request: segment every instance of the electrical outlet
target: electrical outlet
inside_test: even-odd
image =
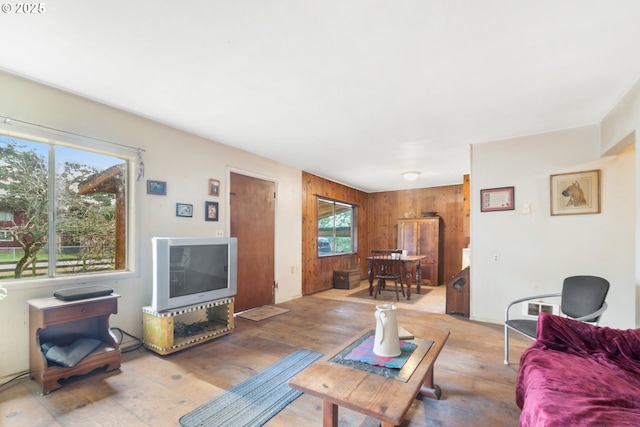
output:
[[[500,255],[499,253],[495,253],[492,255],[492,259],[494,263],[496,263],[500,262]]]
[[[216,230],[215,233],[215,237],[223,237],[223,230]]]

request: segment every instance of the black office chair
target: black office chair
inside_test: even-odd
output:
[[[397,301],[399,301],[399,294],[398,283],[404,297],[405,293],[402,280],[402,267],[400,258],[403,251],[398,249],[393,250],[373,249],[371,251],[373,262],[372,266],[374,277],[376,281],[376,287],[374,291],[374,299],[380,294],[382,290],[386,289],[386,280],[393,280]]]
[[[568,317],[597,325],[601,316],[607,308],[606,298],[610,284],[606,279],[594,276],[572,276],[565,279],[563,284],[562,293],[539,295],[519,299],[510,303],[505,310],[504,341],[504,364],[509,365],[508,340],[508,333],[509,329],[524,335],[534,340],[536,339],[537,319],[509,319],[509,311],[512,306],[528,301],[554,297],[561,297],[560,305],[562,314]]]

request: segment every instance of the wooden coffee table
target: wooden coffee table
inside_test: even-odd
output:
[[[405,415],[418,394],[439,400],[440,390],[433,382],[433,370],[435,361],[449,336],[449,332],[430,328],[424,328],[420,338],[433,342],[420,360],[408,360],[407,364],[412,363],[410,376],[406,382],[370,372],[365,371],[330,361],[336,355],[362,337],[367,331],[363,332],[307,368],[289,380],[289,387],[323,399],[323,427],[338,427],[338,406],[344,407],[381,421],[382,427],[389,427],[401,424]]]

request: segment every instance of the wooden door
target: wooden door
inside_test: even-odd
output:
[[[437,260],[438,238],[438,231],[439,219],[426,219],[419,221],[419,230],[418,234],[419,236],[418,240],[419,254],[424,255],[427,257],[425,261],[428,263],[433,263]]]
[[[398,223],[398,230],[397,249],[406,250],[408,255],[418,255],[420,254],[418,246],[419,232],[417,225],[418,223],[414,220],[400,220]]]
[[[238,287],[235,302],[235,311],[240,312],[253,308],[274,303],[274,250],[275,228],[275,184],[272,182],[235,173],[231,173],[230,182],[230,236],[238,238]]]

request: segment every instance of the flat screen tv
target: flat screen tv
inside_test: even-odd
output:
[[[233,296],[237,293],[237,238],[168,238],[154,237],[152,241],[153,257],[153,291],[151,307],[158,312]]]

